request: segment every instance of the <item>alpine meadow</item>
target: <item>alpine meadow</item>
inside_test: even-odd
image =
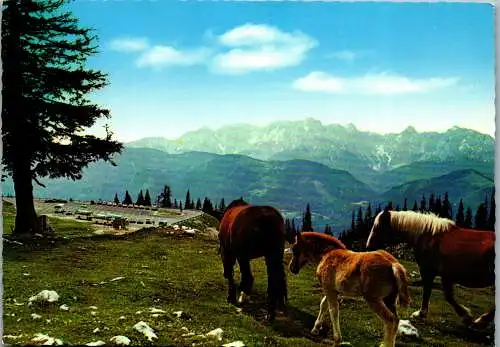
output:
[[[2,167],[3,313],[2,344],[19,345],[277,346],[495,346],[495,84],[494,5],[484,3],[296,2],[217,2],[14,0],[2,2]]]

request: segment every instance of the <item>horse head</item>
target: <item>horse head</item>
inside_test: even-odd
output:
[[[366,247],[367,250],[374,250],[379,249],[383,247],[388,244],[391,238],[392,231],[391,222],[391,214],[388,209],[384,209],[384,211],[380,212],[375,218],[374,222],[367,240]]]
[[[310,261],[313,255],[312,252],[312,248],[309,241],[305,238],[303,236],[301,232],[297,231],[295,238],[295,242],[291,248],[292,257],[289,264],[289,270],[294,274],[298,274],[300,270],[306,263]]]

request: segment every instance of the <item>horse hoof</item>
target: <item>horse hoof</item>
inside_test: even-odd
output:
[[[238,304],[240,304],[241,305],[246,303],[249,302],[249,295],[245,294],[247,293],[242,292],[241,291],[240,296],[238,300]]]
[[[275,316],[270,314],[266,314],[265,321],[266,319],[267,324],[273,324],[275,321]]]

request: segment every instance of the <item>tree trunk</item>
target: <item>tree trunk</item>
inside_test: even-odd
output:
[[[41,232],[39,222],[36,213],[34,205],[33,188],[31,174],[29,166],[23,165],[19,165],[17,169],[13,173],[13,177],[16,202],[16,215],[15,228],[12,234],[16,236],[25,235],[31,235]]]

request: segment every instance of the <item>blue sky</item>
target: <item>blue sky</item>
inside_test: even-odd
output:
[[[129,141],[148,136],[178,137],[185,132],[205,126],[215,128],[232,123],[266,124],[276,120],[296,120],[313,117],[325,123],[354,124],[360,129],[381,132],[399,132],[411,124],[419,131],[435,130],[443,131],[455,125],[468,127],[494,136],[494,14],[492,5],[475,3],[400,3],[255,2],[97,1],[77,1],[70,6],[82,25],[93,27],[99,37],[100,53],[91,59],[90,65],[109,73],[110,85],[95,95],[95,100],[112,110],[111,126],[119,140]],[[99,123],[93,130],[99,134],[101,127]]]

